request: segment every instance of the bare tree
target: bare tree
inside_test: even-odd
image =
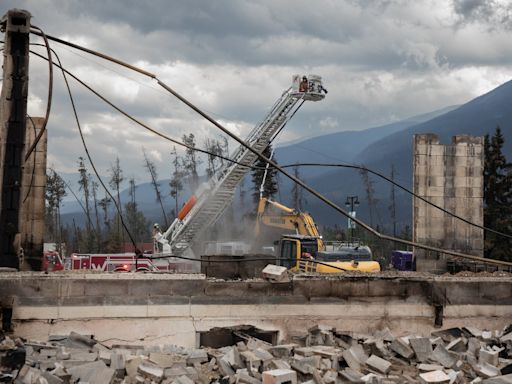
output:
[[[116,192],[117,200],[118,211],[116,220],[117,224],[117,230],[118,234],[122,232],[122,240],[124,244],[124,232],[121,231],[121,222],[122,208],[120,196],[120,187],[124,179],[123,173],[120,167],[120,162],[118,157],[116,157],[116,161],[111,167],[110,171],[110,175],[109,186]]]
[[[363,168],[360,172],[365,186],[365,190],[369,208],[370,222],[370,226],[374,226],[374,218],[376,214],[376,208],[377,200],[374,195],[375,193],[373,185],[373,181],[370,178],[367,170]]]
[[[107,230],[110,226],[110,221],[108,212],[111,201],[110,197],[108,195],[105,190],[105,197],[99,201],[98,205],[100,206],[103,211],[104,215],[104,225]]]
[[[96,182],[94,180],[91,184],[92,194],[93,196],[94,210],[96,222],[96,229],[97,247],[98,251],[101,251],[101,241],[102,241],[100,220],[98,210],[98,206],[97,191],[100,185]]]
[[[198,167],[201,163],[201,161],[198,157],[195,149],[196,145],[195,138],[194,134],[191,133],[187,135],[185,134],[182,138],[183,142],[189,146],[185,151],[185,155],[182,161],[183,170],[186,175],[190,177],[190,186],[193,191],[198,187],[199,181],[198,171]]]
[[[293,205],[294,203],[294,208],[300,211],[304,210],[303,203],[303,191],[301,187],[296,183],[294,183],[291,190]],[[300,179],[300,175],[299,168],[296,164],[293,168],[293,172],[295,177],[299,179]]]
[[[171,151],[173,170],[171,177],[170,184],[169,182],[170,188],[170,195],[174,198],[175,202],[174,216],[176,217],[178,213],[178,207],[179,195],[183,188],[183,184],[182,179],[184,175],[181,164],[182,164],[182,158],[177,154],[176,147],[173,147],[173,150]]]
[[[165,225],[166,229],[169,225],[164,207],[160,190],[160,185],[158,182],[158,176],[155,164],[148,157],[144,149],[143,150],[144,159],[145,163],[145,167],[150,175],[151,179],[151,183],[155,192],[156,199],[160,205],[162,212],[164,220]]]

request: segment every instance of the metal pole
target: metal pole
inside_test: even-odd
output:
[[[14,9],[7,12],[1,19],[0,24],[1,31],[5,33],[3,76],[4,80],[0,97],[0,189],[1,193],[0,218],[0,266],[19,269],[20,235],[20,215],[22,200],[21,192],[23,171],[25,138],[27,115],[28,79],[29,65],[29,39],[31,14],[23,10]]]

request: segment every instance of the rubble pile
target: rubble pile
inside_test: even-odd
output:
[[[396,337],[387,329],[377,331],[372,335],[363,335],[315,325],[306,335],[291,342],[273,345],[248,335],[239,335],[240,341],[231,347],[188,349],[172,345],[147,346],[115,344],[108,347],[96,341],[93,337],[72,333],[68,336],[51,336],[48,342],[25,341],[4,337],[0,344],[0,382],[11,382],[29,384],[94,383],[172,383],[181,384],[204,383],[240,383],[255,384],[306,383],[310,384],[333,383],[512,383],[512,325],[500,331],[487,331],[469,327],[449,329],[433,332],[430,337],[409,336]]]

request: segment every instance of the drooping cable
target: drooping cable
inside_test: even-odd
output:
[[[179,146],[195,151],[216,157],[227,161],[236,164],[249,168],[252,167],[225,156],[200,148],[189,145],[166,135],[150,126],[128,113],[124,110],[110,101],[100,93],[91,87],[72,73],[61,66],[57,63],[53,63],[53,65],[65,72],[69,76],[79,83],[103,101],[133,122],[158,136]],[[30,52],[43,59],[47,60],[47,58],[32,50]],[[56,55],[55,51],[52,52]]]
[[[451,212],[440,206],[415,193],[407,188],[391,179],[383,174],[365,167],[351,164],[336,164],[314,163],[298,163],[291,165],[283,165],[282,168],[287,168],[297,166],[307,166],[338,167],[356,169],[366,171],[381,178],[406,192],[414,197],[439,210],[467,224],[475,227],[495,234],[500,236],[512,239],[512,235],[495,230],[491,228],[474,223],[452,212]]]
[[[159,85],[184,104],[243,146],[253,153],[261,160],[269,163],[285,176],[296,183],[339,213],[346,217],[351,219],[367,231],[380,239],[394,242],[442,254],[452,255],[451,256],[489,263],[511,266],[512,263],[475,256],[418,243],[383,234],[379,232],[358,218],[354,218],[345,210],[282,168],[274,162],[254,149],[243,140],[231,132],[221,124],[212,118],[206,113],[182,96],[169,86],[158,78],[153,74],[136,67],[95,51],[52,37],[48,37],[56,41],[106,59],[150,77],[156,80]]]
[[[26,153],[25,158],[25,163],[36,147],[44,133],[49,119],[51,109],[53,92],[53,64],[52,55],[48,40],[44,32],[39,28],[33,25],[32,24],[32,28],[33,28],[39,31],[44,41],[46,48],[48,60],[49,70],[48,92],[47,101],[47,105],[45,118],[41,127],[39,133],[30,147]]]
[[[117,211],[122,225],[128,236],[134,248],[135,252],[138,258],[142,253],[138,248],[137,244],[127,226],[125,222],[120,208],[118,203],[104,183],[98,172],[90,154],[89,150],[84,138],[83,133],[73,97],[66,74],[63,69],[62,64],[58,55],[56,55],[57,60],[61,69],[68,93],[73,111],[75,119],[80,136],[84,149],[84,150],[96,176],[103,188],[112,200]]]
[[[31,176],[30,182],[25,196],[22,203],[24,204],[29,196],[33,185],[35,174],[36,163],[36,159],[37,151],[34,151],[33,162]],[[37,135],[37,131],[36,126],[32,117],[28,115],[27,116],[31,122],[31,124],[33,128],[34,134],[34,139]]]

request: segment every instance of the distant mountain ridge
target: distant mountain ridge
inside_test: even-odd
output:
[[[345,162],[363,164],[370,169],[379,171],[389,176],[392,164],[395,168],[396,180],[405,186],[410,188],[412,181],[412,142],[414,133],[434,133],[439,135],[441,142],[447,144],[451,142],[451,135],[464,134],[481,136],[493,133],[497,125],[501,126],[505,139],[504,152],[508,160],[512,160],[512,110],[510,106],[512,98],[512,80],[491,91],[460,106],[453,106],[393,123],[360,131],[345,131],[316,137],[276,149],[275,157],[280,164],[289,164],[309,162],[330,163]],[[315,189],[342,206],[349,195],[357,195],[362,204],[357,208],[358,216],[369,223],[370,214],[366,200],[366,194],[361,175],[352,169],[314,168],[300,168],[301,178]],[[389,210],[391,188],[388,183],[371,176],[374,192],[374,197],[378,200],[377,209],[372,212],[372,224],[386,228],[390,227]],[[306,208],[320,225],[338,224],[342,227],[346,227],[346,219],[311,196],[304,196],[307,201]],[[137,192],[137,202],[148,217],[158,217],[161,213],[150,183],[138,185]],[[403,191],[396,190],[398,223],[402,227],[411,222],[411,197]],[[290,190],[291,182],[280,176],[280,195],[275,197],[288,206],[292,206]],[[169,214],[175,203],[168,194],[168,179],[160,181],[167,211]],[[78,203],[75,208],[69,206],[63,210],[69,217],[78,211]],[[181,203],[188,198],[190,191],[183,191]],[[249,176],[245,181],[246,189],[251,185]],[[127,201],[127,191],[123,191],[122,200]]]

